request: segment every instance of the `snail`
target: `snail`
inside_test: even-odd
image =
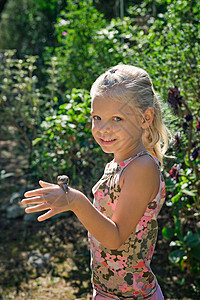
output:
[[[60,175],[58,176],[57,177],[57,183],[64,191],[65,192],[67,193],[69,188],[68,187],[69,181],[69,177],[65,175]]]

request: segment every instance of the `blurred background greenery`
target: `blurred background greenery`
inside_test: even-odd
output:
[[[6,230],[15,222],[21,223],[20,231],[25,228],[23,216],[9,219],[7,212],[9,205],[18,204],[21,192],[35,186],[40,178],[55,182],[57,174],[65,173],[70,176],[72,185],[82,190],[91,198],[90,189],[101,175],[105,164],[110,158],[102,152],[94,141],[91,134],[90,103],[89,90],[94,80],[107,68],[120,62],[135,65],[144,68],[151,75],[156,91],[161,95],[164,118],[174,137],[167,154],[175,158],[165,158],[163,169],[167,186],[167,199],[161,214],[161,229],[158,247],[153,264],[161,264],[164,271],[154,268],[166,298],[173,299],[198,299],[200,291],[200,247],[199,152],[200,110],[199,37],[200,2],[193,0],[124,1],[114,0],[56,0],[5,0],[0,2],[0,148],[0,199],[2,232],[0,253],[5,253],[5,248],[11,246]],[[1,278],[0,299],[22,299],[51,299],[50,296],[43,298],[32,294],[30,285],[22,294],[22,281],[29,282],[31,277],[28,270],[23,277],[5,274],[10,258],[4,256],[0,266]],[[91,289],[88,283],[84,290],[81,282],[76,297],[86,299],[90,298]],[[27,234],[21,233],[22,244],[16,243],[14,249],[9,255],[22,255],[22,246],[27,240]],[[53,267],[51,271],[51,283],[55,286],[55,278],[60,278]],[[76,299],[74,295],[67,294],[69,299]],[[59,242],[66,243],[65,236]],[[89,282],[88,276],[85,282]]]

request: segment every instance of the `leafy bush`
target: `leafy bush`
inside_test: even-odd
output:
[[[41,56],[43,51],[46,46],[55,46],[57,41],[56,40],[56,34],[54,26],[56,19],[60,12],[60,10],[64,8],[66,4],[66,0],[17,0],[19,1],[12,0],[8,0],[6,5],[1,15],[0,24],[0,50],[12,49],[16,49],[18,57],[22,58],[25,55],[37,55]]]
[[[56,66],[56,62],[53,57],[49,62],[44,74],[46,86],[41,86],[36,75],[37,68],[36,63],[38,58],[34,56],[27,56],[24,60],[15,58],[15,50],[9,50],[1,55],[0,76],[0,104],[1,108],[0,113],[0,126],[1,124],[0,140],[9,140],[14,141],[16,145],[12,154],[17,159],[23,152],[24,160],[28,163],[21,166],[27,174],[26,178],[30,180],[32,175],[34,175],[33,169],[31,169],[33,154],[33,148],[32,141],[37,137],[40,130],[40,125],[46,116],[52,114],[52,112],[57,106],[59,102],[62,103],[62,95],[57,91],[59,70]]]
[[[32,146],[32,139],[37,136],[37,128],[41,121],[41,110],[44,104],[44,100],[41,93],[36,87],[37,81],[37,77],[33,75],[36,68],[35,63],[37,58],[32,56],[28,57],[24,60],[14,58],[15,50],[8,50],[2,57],[2,62],[0,68],[0,94],[1,108],[0,121],[3,134],[4,131],[5,136],[13,138],[15,135],[15,138],[22,147],[26,146],[30,150]],[[11,127],[14,131],[12,135],[12,132]]]
[[[66,9],[62,11],[56,25],[58,42],[60,44],[55,49],[49,48],[45,55],[47,61],[52,54],[52,52],[60,64],[61,70],[62,81],[65,89],[70,90],[75,87],[78,88],[84,88],[89,90],[95,78],[113,64],[119,63],[123,58],[123,46],[120,39],[118,37],[118,32],[113,23],[109,24],[99,12],[94,8],[92,0],[73,1],[69,0]]]
[[[182,271],[186,268],[193,276],[198,276],[200,268],[200,228],[194,225],[198,221],[200,213],[200,202],[199,193],[200,189],[199,166],[199,148],[198,144],[199,140],[199,128],[198,113],[196,110],[196,99],[191,100],[189,106],[176,87],[169,92],[168,100],[172,106],[175,114],[180,118],[176,121],[177,127],[174,142],[174,149],[170,149],[176,156],[176,162],[169,171],[171,180],[168,180],[168,190],[171,195],[170,196],[167,205],[173,207],[174,228],[165,227],[163,230],[163,234],[166,239],[172,239],[170,246],[176,247],[177,249],[171,252],[169,256],[170,261],[175,264],[179,263]]]

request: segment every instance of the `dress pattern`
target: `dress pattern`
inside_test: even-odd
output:
[[[144,214],[137,225],[136,228],[122,245],[116,250],[110,250],[106,248],[100,243],[89,233],[89,239],[91,251],[91,258],[92,280],[93,285],[97,292],[108,297],[115,299],[148,299],[156,292],[158,284],[155,276],[150,268],[150,264],[153,254],[157,238],[158,229],[157,218],[159,212],[165,200],[165,185],[161,172],[160,174],[160,185],[159,190],[156,196],[148,205]],[[119,197],[120,191],[119,180],[120,176],[124,169],[131,162],[139,156],[144,155],[150,155],[157,165],[160,171],[159,163],[156,158],[146,151],[144,151],[118,164],[112,161],[106,165],[104,173],[102,177],[93,188],[94,200],[93,205],[107,217],[111,218],[115,210]]]

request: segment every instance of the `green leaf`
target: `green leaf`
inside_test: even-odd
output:
[[[188,155],[187,153],[185,157],[185,162],[186,166],[190,167]]]
[[[178,219],[176,220],[175,221],[175,232],[177,236],[179,239],[179,240],[183,241],[183,237],[182,226],[181,221],[182,220]]]
[[[174,264],[179,263],[177,262],[181,262],[180,261],[186,253],[186,250],[182,249],[177,249],[170,253],[169,258],[170,262]]]
[[[171,199],[172,202],[175,203],[181,198],[182,194],[180,191],[178,194],[177,194],[173,197]]]
[[[68,123],[68,127],[72,128],[72,129],[76,128],[76,125],[71,123]]]
[[[192,247],[192,248],[189,252],[190,255],[200,261],[200,243],[194,247]]]
[[[192,231],[188,231],[186,235],[184,236],[183,241],[186,242],[187,246],[189,247],[193,247],[197,246],[200,242],[200,240],[198,234],[193,234]]]
[[[33,146],[35,146],[38,142],[42,140],[41,136],[40,138],[36,138],[33,142]]]
[[[169,245],[171,247],[178,246],[178,247],[182,246],[183,243],[177,240],[178,241],[171,241]]]
[[[162,230],[163,237],[166,239],[170,239],[170,238],[174,237],[175,230],[172,228],[168,227],[164,227]]]
[[[182,192],[187,195],[190,196],[196,196],[196,192],[198,191],[195,190],[191,191],[184,189],[183,188]]]

